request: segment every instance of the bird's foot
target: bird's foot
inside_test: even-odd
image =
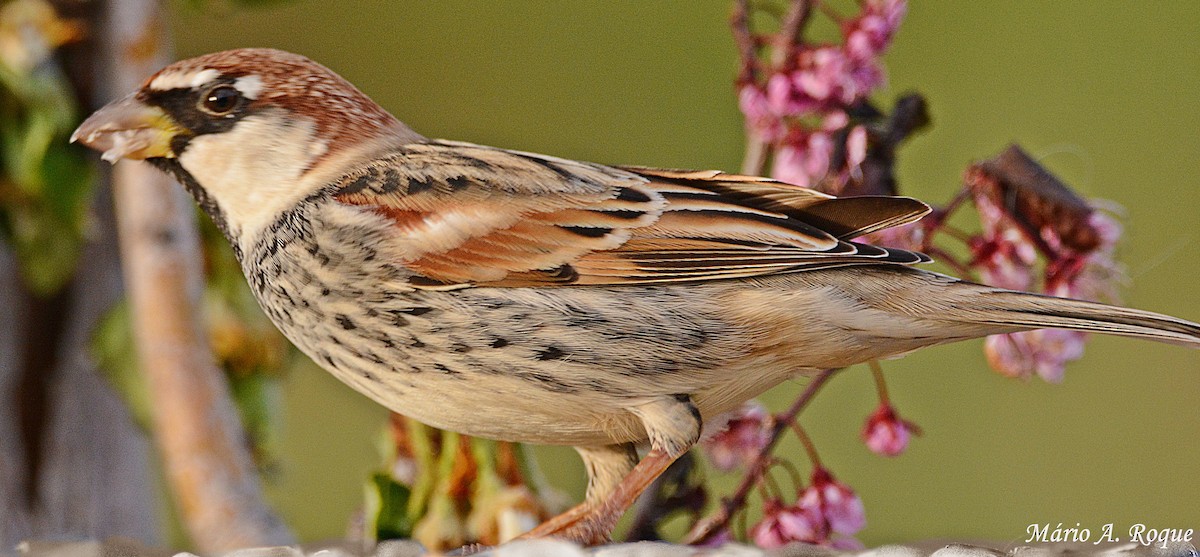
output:
[[[640,495],[682,452],[677,453],[673,456],[659,449],[652,449],[609,495],[598,501],[582,503],[553,518],[518,538],[527,539],[550,537],[571,541],[585,546],[600,545],[611,541],[611,535],[618,521]]]
[[[601,545],[611,541],[611,534],[624,510],[604,504],[595,504],[584,502],[552,518],[530,531],[515,539],[520,540],[550,538],[560,539],[586,546]]]

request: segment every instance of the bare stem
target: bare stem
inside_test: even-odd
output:
[[[762,476],[762,481],[758,483],[760,490],[760,495],[766,500],[770,495],[777,499],[782,499],[783,495],[783,492],[778,483],[771,474],[765,472]]]
[[[790,424],[804,448],[815,470],[823,468],[819,455],[814,444],[804,428],[796,421],[792,421]]]
[[[746,139],[746,149],[742,166],[742,174],[753,176],[761,176],[765,170],[767,154],[767,143],[755,137],[752,131],[747,128]]]
[[[944,223],[936,230],[943,233],[952,238],[969,245],[972,240],[972,234],[953,226]]]
[[[873,360],[868,363],[872,371],[877,390],[878,395],[881,403],[885,405],[890,404],[890,401],[887,387],[881,366],[877,360]]]
[[[964,278],[973,278],[975,275],[974,271],[967,265],[963,263],[950,253],[936,246],[929,246],[924,248],[924,251],[939,262],[945,264],[953,269]]]
[[[780,29],[776,36],[776,42],[773,54],[772,65],[776,68],[782,68],[788,64],[794,59],[797,45],[802,41],[801,36],[812,13],[813,1],[807,0],[792,0],[782,21]]]
[[[794,464],[789,461],[776,457],[772,457],[770,461],[770,466],[778,466],[784,468],[788,474],[795,492],[799,493],[804,484],[800,474]]]
[[[817,1],[817,8],[825,15],[836,23],[840,25],[845,22],[845,18],[826,2]]]
[[[152,393],[153,432],[162,456],[167,480],[193,543],[204,553],[222,553],[243,547],[294,543],[294,537],[265,503],[241,422],[222,371],[216,366],[199,318],[204,275],[193,204],[181,188],[147,165],[125,161],[115,166],[112,177],[122,260],[132,311],[134,332],[140,368]],[[141,80],[170,60],[162,4],[155,0],[116,0],[106,3],[106,66],[99,72],[109,80],[99,85],[111,98],[140,86]]]
[[[741,62],[741,68],[738,78],[738,85],[755,82],[758,64],[758,51],[756,42],[750,29],[749,18],[750,11],[748,0],[736,0],[730,18],[730,24]]]
[[[806,388],[787,410],[775,416],[775,422],[768,441],[755,459],[749,466],[739,485],[732,495],[722,500],[721,504],[713,515],[697,522],[684,538],[683,543],[694,544],[705,540],[729,526],[730,521],[745,504],[750,494],[773,458],[772,451],[784,432],[788,429],[800,413],[811,401],[824,384],[840,370],[831,369],[822,371],[813,378]]]

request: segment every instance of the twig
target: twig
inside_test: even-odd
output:
[[[749,9],[748,0],[736,0],[730,18],[733,37],[738,50],[741,62],[741,68],[738,78],[738,85],[755,82],[758,64],[757,44],[749,28]]]
[[[812,13],[813,2],[809,0],[792,0],[787,12],[782,21],[780,31],[775,35],[776,41],[772,61],[772,65],[776,68],[781,69],[787,64],[794,60],[797,46],[801,41],[801,36]]]
[[[811,401],[824,384],[840,370],[832,369],[823,371],[815,376],[803,392],[786,411],[777,415],[768,441],[748,469],[740,484],[730,497],[723,499],[720,506],[714,515],[697,522],[684,538],[683,543],[692,544],[701,542],[727,527],[734,516],[745,504],[748,497],[773,458],[772,452],[776,444],[800,413]]]
[[[799,493],[804,486],[804,483],[798,470],[794,464],[787,460],[782,459],[773,456],[770,461],[769,466],[778,466],[784,469],[787,473],[791,482],[794,492]]]
[[[804,428],[797,422],[793,420],[788,423],[797,436],[805,450],[814,470],[824,469],[818,453],[814,444]]]
[[[759,176],[763,174],[765,168],[768,150],[767,143],[758,138],[749,130],[747,130],[746,147],[741,173],[746,175],[755,176]]]
[[[294,537],[264,502],[257,476],[226,380],[215,363],[198,318],[204,277],[193,205],[183,190],[148,165],[122,162],[113,169],[113,185],[123,266],[131,304],[138,358],[152,395],[153,432],[164,461],[165,474],[193,543],[204,553],[221,553],[243,547],[294,543]],[[99,73],[110,77],[103,90],[111,98],[138,87],[142,79],[168,61],[163,5],[155,0],[115,0],[106,3],[106,67]]]
[[[930,245],[922,250],[927,254],[934,258],[935,260],[952,268],[964,278],[974,280],[975,273],[970,266],[959,261],[955,256],[939,247]]]
[[[869,365],[872,372],[874,380],[876,384],[877,392],[881,404],[886,405],[890,405],[890,398],[881,366],[878,360],[870,360]]]

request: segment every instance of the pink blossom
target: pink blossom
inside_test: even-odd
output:
[[[772,175],[775,179],[804,187],[813,187],[828,174],[830,160],[835,146],[829,133],[822,132],[813,132],[801,136],[797,141],[784,143],[776,152]]]
[[[863,12],[857,17],[846,22],[842,29],[847,50],[854,58],[867,59],[878,57],[887,49],[907,10],[906,0],[872,0],[865,2]]]
[[[979,194],[974,196],[974,204],[979,214],[981,224],[985,235],[992,236],[996,235],[998,230],[1002,225],[1006,225],[1006,218],[1004,210],[996,204],[986,195]]]
[[[848,103],[858,99],[868,97],[872,91],[880,87],[886,83],[886,75],[883,68],[878,61],[856,61],[851,69],[843,98],[849,97]]]
[[[1101,240],[1101,244],[1098,250],[1103,250],[1112,249],[1120,238],[1123,232],[1123,228],[1119,221],[1105,213],[1095,209],[1089,216],[1087,221],[1088,225],[1097,233]]]
[[[1118,286],[1126,279],[1122,265],[1115,260],[1111,252],[1096,251],[1092,253],[1085,259],[1081,268],[1075,275],[1069,285],[1064,295],[1075,298],[1113,303],[1118,303],[1120,298]]]
[[[866,128],[860,125],[852,128],[847,137],[846,143],[847,161],[849,168],[856,169],[866,160],[868,141],[868,136]]]
[[[816,132],[808,135],[807,148],[808,153],[805,170],[814,181],[818,181],[828,173],[830,160],[835,149],[834,141],[829,133]]]
[[[840,109],[825,110],[820,115],[820,122],[819,129],[828,132],[835,132],[840,130],[849,124],[849,117],[846,112]]]
[[[739,108],[747,119],[755,121],[772,117],[771,107],[766,95],[760,88],[752,84],[748,84],[741,87],[739,91]]]
[[[1046,263],[1045,280],[1039,290],[1052,295],[1094,300],[1101,299],[1116,301],[1115,285],[1122,273],[1113,258],[1114,246],[1121,234],[1120,224],[1100,211],[1093,211],[1086,222],[1100,238],[1099,246],[1087,253],[1077,252],[1066,246],[1053,226],[1043,226],[1037,233],[1052,258]],[[1067,363],[1082,357],[1087,335],[1076,331],[1052,330],[1036,330],[989,336],[985,342],[985,354],[991,367],[1003,375],[1025,379],[1036,375],[1051,383],[1061,383]],[[987,196],[977,195],[975,201],[984,230],[983,238],[972,243],[974,261],[985,283],[1014,290],[1030,290],[1034,285],[1034,265],[1037,260],[1037,248],[1013,225],[1009,216]]]
[[[1066,364],[1083,356],[1086,334],[1081,332],[1053,329],[1046,329],[989,336],[985,341],[985,354],[991,367],[1005,376],[1027,379],[1035,374],[1047,382],[1058,383],[1062,381]]]
[[[848,31],[845,35],[845,43],[846,49],[850,56],[856,59],[868,59],[878,55],[872,38],[879,33],[878,27],[882,21],[878,18],[864,18],[856,21],[858,27],[847,27]]]
[[[1073,251],[1063,245],[1057,234],[1048,226],[1041,234],[1044,240],[1058,256],[1047,264],[1045,292],[1055,295],[1097,301],[1105,301],[1115,303],[1119,301],[1118,285],[1125,279],[1123,269],[1115,259],[1116,245],[1122,233],[1121,224],[1108,215],[1094,210],[1088,217],[1086,223],[1100,240],[1092,250],[1082,253]]]
[[[758,402],[751,401],[746,403],[732,414],[723,430],[703,440],[702,444],[709,459],[715,468],[726,472],[738,469],[749,464],[755,459],[770,440],[771,416]]]
[[[773,178],[800,186],[818,188],[823,192],[838,195],[851,176],[861,176],[860,166],[866,158],[868,135],[865,126],[855,126],[846,133],[843,147],[846,153],[844,166],[831,167],[834,152],[838,150],[835,140],[849,124],[849,116],[838,108],[820,113],[816,128],[794,129],[777,149],[772,174]]]
[[[739,91],[739,107],[746,119],[746,124],[749,130],[761,141],[772,142],[777,140],[782,133],[783,129],[782,122],[772,109],[766,93],[756,85],[748,84],[741,87]]]
[[[861,126],[852,127],[846,135],[846,166],[830,169],[830,159],[835,150],[832,136],[851,125],[846,108],[864,99],[885,82],[885,73],[879,57],[888,47],[907,10],[906,0],[862,0],[862,13],[842,25],[844,44],[815,44],[800,42],[794,45],[794,58],[774,62],[764,82],[744,84],[739,91],[739,106],[746,117],[747,127],[758,140],[772,144],[774,148],[772,174],[775,179],[806,187],[820,186],[829,193],[838,193],[849,180],[861,178],[861,166],[866,159],[868,146],[867,129]]]
[[[872,452],[885,456],[896,456],[904,452],[909,442],[912,433],[919,433],[919,429],[912,423],[899,417],[893,406],[886,403],[881,403],[874,413],[869,416],[864,425],[861,435],[864,442]]]
[[[993,369],[1005,376],[1017,378],[1027,378],[1032,375],[1033,363],[1035,350],[1023,332],[1006,334],[991,335],[986,338],[984,350],[989,364]]]
[[[972,242],[973,262],[979,268],[983,282],[990,285],[1013,290],[1028,290],[1033,284],[1033,265],[1037,259],[1037,250],[1019,229],[1014,227],[1003,209],[994,203],[991,198],[984,195],[976,195],[975,203],[983,230],[982,239]]]
[[[766,88],[768,101],[775,116],[780,118],[798,116],[815,109],[816,104],[812,99],[805,96],[798,90],[792,78],[782,73],[775,73],[768,79]]]
[[[814,48],[802,49],[800,53],[801,59],[800,69],[795,72],[792,78],[797,89],[817,101],[826,101],[840,95],[843,85],[847,82],[852,67],[841,48],[831,46]],[[847,103],[854,99],[841,98],[837,99]]]
[[[719,548],[735,541],[734,537],[731,531],[726,528],[713,533],[699,542],[692,544],[696,547],[705,548]]]
[[[791,542],[817,543],[826,539],[826,533],[820,516],[810,509],[797,506],[785,507],[779,499],[764,502],[764,515],[761,521],[751,529],[750,537],[757,546],[766,549],[781,547]]]
[[[1007,228],[997,237],[971,245],[975,256],[975,263],[979,268],[983,283],[1012,290],[1027,290],[1033,285],[1033,264],[1036,260],[1036,249],[1015,229]]]
[[[794,144],[785,144],[776,149],[772,171],[772,177],[777,180],[803,187],[811,187],[811,179],[805,170],[807,153],[800,147]]]
[[[808,97],[813,103],[826,106],[835,105],[847,105],[866,97],[876,88],[883,84],[885,80],[882,68],[876,60],[856,60],[848,57],[842,48],[834,46],[822,46],[801,49],[799,55],[799,68],[791,75],[796,89],[802,97]]]
[[[1046,329],[1037,331],[1040,335],[1040,342],[1043,352],[1054,355],[1051,357],[1042,357],[1036,370],[1037,374],[1045,380],[1054,383],[1061,382],[1065,364],[1083,357],[1087,336],[1086,332],[1058,329]]]
[[[1116,245],[1122,234],[1122,226],[1116,219],[1099,211],[1095,211],[1089,216],[1088,224],[1101,239],[1100,245],[1086,256],[1079,269],[1071,278],[1066,292],[1061,295],[1090,300],[1099,300],[1114,303],[1119,302],[1118,286],[1125,278],[1123,267],[1115,260]]]
[[[866,524],[864,504],[851,488],[836,480],[826,469],[819,467],[812,474],[810,485],[801,495],[798,503],[800,507],[811,509],[824,518],[831,531],[839,534],[852,535],[863,529]]]

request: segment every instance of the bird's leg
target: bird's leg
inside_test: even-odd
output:
[[[635,467],[639,461],[635,445],[631,443],[596,447],[575,447],[585,465],[588,478],[588,484],[586,494],[586,502],[593,503],[598,503],[608,496]]]
[[[596,545],[608,542],[617,522],[645,489],[677,458],[657,449],[652,449],[615,488],[607,497],[600,501],[586,501],[549,520],[517,539],[551,537],[565,539],[585,545]]]
[[[618,520],[635,502],[640,495],[680,456],[698,440],[702,423],[699,413],[686,395],[659,399],[630,409],[643,422],[651,443],[651,451],[611,489],[605,490],[603,484],[609,482],[592,466],[596,461],[589,463],[589,473],[593,475],[589,484],[589,499],[582,504],[548,521],[534,530],[526,534],[521,538],[552,537],[565,539],[586,545],[600,544],[609,541]],[[603,461],[613,463],[616,459]],[[592,499],[593,492],[598,499]]]
[[[636,447],[631,443],[591,447],[575,447],[584,462],[588,478],[588,483],[585,501],[549,519],[521,537],[526,538],[546,537],[573,524],[600,504],[634,468],[638,461]]]

